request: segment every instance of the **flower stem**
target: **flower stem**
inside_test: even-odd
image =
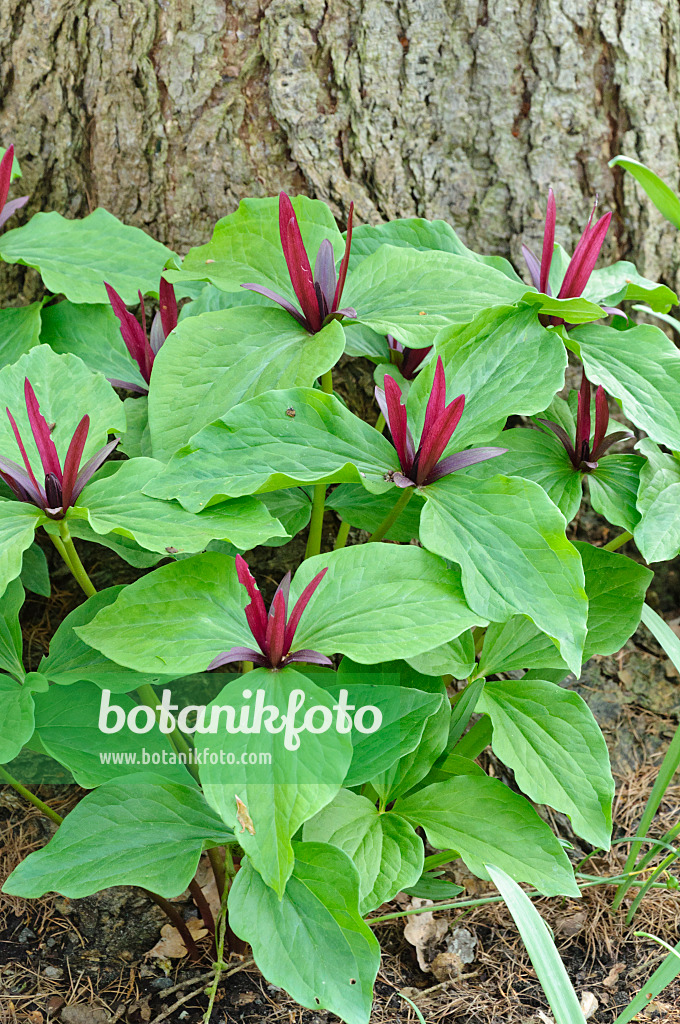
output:
[[[305,554],[305,559],[320,554],[321,550],[326,493],[326,484],[316,484],[314,488],[312,507],[308,537]],[[332,369],[321,375],[320,381],[322,391],[327,394],[333,394]]]
[[[93,597],[97,592],[88,575],[79,557],[70,534],[66,520],[62,519],[58,523],[60,539],[60,544],[57,543],[57,538],[53,538],[56,547],[65,563],[87,597]]]
[[[375,425],[375,429],[382,433],[384,430],[386,423],[385,417],[380,413]]]
[[[344,547],[347,541],[350,529],[350,524],[347,520],[341,523],[334,544],[334,551]]]
[[[621,547],[634,537],[630,531],[624,531],[615,537],[603,546],[603,550],[614,551]]]
[[[200,953],[184,919],[176,907],[159,895],[148,889],[143,889],[153,902],[162,909],[170,921],[180,934],[190,958],[194,961],[200,960]]]
[[[196,767],[193,763],[193,753],[192,749],[183,736],[179,729],[175,728],[168,736],[169,740],[177,753],[185,755],[187,769],[198,782],[198,772]],[[147,706],[156,712],[159,702],[156,692],[150,684],[146,683],[138,687],[135,691],[141,703]]]
[[[414,492],[414,488],[405,488],[399,499],[393,508],[373,534],[369,537],[367,542],[381,541],[394,524],[403,510],[410,500]]]
[[[0,778],[13,788],[17,793],[43,813],[48,818],[58,825],[62,824],[63,819],[60,815],[24,786],[17,780],[2,766],[0,766]]]

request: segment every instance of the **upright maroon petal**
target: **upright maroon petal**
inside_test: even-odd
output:
[[[593,215],[591,211],[591,217],[575,250],[566,272],[558,297],[563,298],[577,297],[581,295],[588,281],[598,259],[612,216],[611,212],[602,216],[591,230],[590,225]]]
[[[76,428],[71,441],[65,458],[62,485],[62,492],[63,510],[65,511],[71,506],[73,494],[84,449],[90,425],[90,417],[85,415]]]
[[[7,149],[0,163],[0,212],[1,212],[7,200],[10,186],[12,168],[14,156],[14,146],[10,145]]]
[[[593,453],[598,449],[606,434],[609,422],[609,410],[606,393],[602,386],[598,386],[596,390],[595,401],[596,418],[592,446]]]
[[[153,361],[150,347],[146,337],[146,332],[134,315],[129,312],[120,296],[108,283],[104,282],[105,287],[114,312],[119,320],[122,337],[131,356],[137,363],[144,380],[149,383],[151,366]]]
[[[327,566],[318,573],[308,585],[304,589],[296,603],[286,627],[285,636],[285,650],[289,651],[293,641],[295,633],[300,621],[301,617],[309,602],[328,570]]]
[[[417,471],[417,481],[420,485],[427,479],[439,460],[450,440],[459,422],[463,412],[465,403],[465,395],[460,395],[449,404],[441,414],[427,434],[423,433],[424,439],[416,455]]]
[[[159,288],[159,308],[163,330],[165,337],[177,326],[178,320],[178,308],[173,285],[161,277]]]
[[[346,279],[350,254],[352,236],[354,203],[351,201],[349,211],[346,238],[345,250],[339,271],[333,304],[333,310],[337,310],[339,307]]]
[[[279,221],[281,242],[292,285],[304,315],[311,325],[314,333],[320,330],[322,322],[320,315],[311,268],[292,203],[286,193],[281,192],[279,196]]]
[[[549,274],[553,255],[555,234],[556,214],[556,208],[553,190],[549,188],[548,197],[545,226],[540,270],[539,291],[544,294],[550,294],[547,290],[549,287]]]
[[[32,432],[41,460],[45,475],[53,473],[60,483],[62,479],[62,470],[54,443],[52,439],[49,426],[40,412],[38,401],[30,381],[26,377],[24,388],[26,405]]]
[[[397,452],[402,470],[407,476],[410,472],[414,454],[412,448],[408,443],[407,413],[402,401],[402,392],[396,381],[386,373],[384,380],[385,401],[388,413],[387,420],[394,446]]]
[[[8,417],[27,472],[31,482],[36,492],[40,495],[44,494],[44,490],[39,484],[34,474],[24,445],[22,440],[15,420],[9,409],[6,406],[6,412]]]
[[[446,408],[446,383],[442,360],[440,355],[437,360],[431,392],[427,404],[421,436],[420,448],[422,448],[434,425]]]
[[[267,614],[264,601],[246,562],[241,555],[236,555],[236,568],[239,581],[245,588],[251,600],[245,609],[246,617],[253,636],[260,647],[264,652],[265,648],[267,625]]]
[[[575,447],[577,456],[582,459],[584,458],[584,453],[589,447],[591,428],[591,416],[590,412],[591,396],[590,384],[587,379],[584,370],[578,397],[576,437],[576,443]]]
[[[272,667],[277,667],[287,652],[286,641],[286,611],[284,593],[279,589],[274,596],[268,617],[264,651],[267,656]]]
[[[405,349],[400,369],[403,377],[408,380],[414,379],[416,372],[433,347],[428,345],[427,347],[416,349]]]

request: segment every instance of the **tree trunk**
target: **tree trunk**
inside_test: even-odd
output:
[[[14,223],[33,211],[55,209],[68,216],[82,216],[99,204],[182,252],[208,238],[214,223],[245,196],[274,194],[281,188],[325,199],[343,222],[352,198],[360,221],[415,215],[449,220],[475,250],[512,256],[517,266],[520,240],[540,240],[547,186],[556,188],[559,241],[571,248],[585,224],[593,197],[616,212],[605,255],[636,258],[642,271],[677,286],[680,258],[677,232],[652,209],[631,178],[606,166],[620,151],[646,161],[674,186],[678,186],[680,12],[677,0],[235,0],[0,0],[0,142],[15,142],[32,202]],[[21,277],[4,267],[4,300],[16,301],[7,288]]]

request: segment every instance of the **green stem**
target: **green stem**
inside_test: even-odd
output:
[[[615,537],[603,546],[603,550],[615,551],[621,547],[633,538],[633,534],[628,531],[624,531]]]
[[[93,597],[97,592],[88,575],[79,557],[70,534],[66,520],[62,519],[58,523],[60,539],[63,548],[63,552],[55,541],[55,545],[62,556],[67,566],[87,597]]]
[[[382,433],[384,430],[386,423],[384,415],[380,413],[375,425],[375,429]]]
[[[350,524],[347,520],[340,524],[334,545],[334,551],[344,547],[347,541],[350,529]]]
[[[227,876],[224,864],[220,856],[218,848],[214,847],[207,850],[219,896],[222,897],[227,886]],[[228,845],[225,850],[231,859]]]
[[[61,825],[63,818],[55,811],[13,777],[6,770],[3,766],[0,766],[0,777],[20,795],[39,810],[57,825]]]
[[[369,537],[367,542],[373,542],[381,540],[395,523],[399,516],[410,500],[414,492],[414,488],[405,488],[399,499],[393,508],[373,534]]]
[[[326,484],[318,484],[314,486],[312,509],[308,537],[305,554],[305,559],[320,554],[321,550],[326,493]],[[327,394],[333,394],[332,369],[321,375],[320,381],[322,391]]]
[[[175,727],[173,731],[167,736],[176,753],[185,755],[187,769],[198,782],[198,771],[196,766],[193,762],[193,752],[191,747],[187,742],[180,730]],[[135,691],[141,703],[152,709],[158,718],[157,708],[160,702],[156,693],[151,684],[147,684],[140,685]]]

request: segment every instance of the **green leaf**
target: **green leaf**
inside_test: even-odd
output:
[[[637,455],[616,453],[607,455],[599,461],[598,467],[587,475],[592,508],[609,522],[633,533],[640,519],[636,504],[640,480],[640,472],[646,461]]]
[[[296,1002],[313,1010],[329,1009],[348,1024],[368,1024],[372,1001],[372,986],[380,964],[380,948],[377,940],[358,912],[359,886],[358,873],[347,856],[335,847],[318,843],[295,843],[296,861],[282,901],[246,860],[237,874],[229,894],[228,906],[230,925],[237,934],[251,945],[256,963],[270,983],[283,987]]]
[[[35,214],[25,226],[5,232],[0,239],[0,256],[6,263],[16,263],[34,268],[40,273],[47,289],[56,294],[62,293],[73,303],[104,303],[108,301],[103,282],[109,283],[121,296],[124,302],[131,304],[138,302],[137,289],[144,293],[157,292],[162,269],[173,252],[138,228],[123,224],[106,210],[99,208],[81,220],[68,220],[55,211]]]
[[[405,218],[393,220],[375,225],[359,225],[354,228],[349,266],[352,271],[368,256],[384,244],[424,250],[435,250],[455,254],[494,268],[500,271],[513,282],[521,281],[511,264],[504,257],[494,256],[483,256],[466,247],[449,224],[442,220],[428,220],[421,218]]]
[[[447,451],[460,451],[472,443],[479,444],[495,437],[511,414],[529,415],[543,410],[563,384],[567,358],[564,346],[557,334],[542,327],[534,309],[506,307],[483,310],[471,324],[452,326],[438,334],[436,350],[442,359],[448,384],[447,390],[449,401],[460,394],[465,394],[465,410]],[[433,359],[418,375],[409,392],[407,407],[419,427],[422,422],[435,371]],[[535,369],[540,364],[540,375]]]
[[[270,516],[262,502],[250,497],[244,497],[212,506],[198,515],[189,514],[176,502],[160,501],[145,495],[142,489],[162,471],[162,463],[152,459],[139,458],[117,464],[117,470],[87,485],[78,500],[77,508],[70,510],[66,518],[86,518],[93,531],[101,536],[113,532],[133,540],[142,547],[165,554],[201,551],[212,539],[227,540],[245,550],[272,536],[286,536],[284,528]]]
[[[680,229],[680,199],[665,182],[645,165],[633,158],[624,156],[618,156],[610,161],[609,166],[620,166],[629,172],[638,182],[663,216]]]
[[[348,276],[342,299],[343,304],[357,309],[357,320],[379,334],[392,334],[396,339],[410,347],[424,347],[432,344],[438,331],[454,322],[467,323],[487,307],[518,302],[527,290],[523,282],[510,280],[503,272],[467,258],[439,251],[426,251],[383,245],[359,264]]]
[[[396,491],[392,489],[383,494],[372,494],[360,485],[347,483],[339,486],[332,491],[326,500],[326,507],[335,510],[340,518],[354,527],[374,533],[397,502]],[[386,540],[406,542],[418,537],[420,515],[423,505],[423,500],[419,494],[415,494],[392,527],[385,536]]]
[[[680,353],[672,341],[657,326],[641,325],[622,332],[595,324],[573,328],[569,335],[570,342],[575,345],[591,382],[602,385],[608,393],[621,402],[625,416],[642,429],[655,441],[674,449],[680,449]]]
[[[74,628],[90,623],[99,611],[111,605],[126,588],[122,585],[101,591],[81,604],[66,616],[57,629],[50,642],[48,655],[42,658],[38,670],[51,681],[61,685],[69,685],[82,681],[89,681],[116,694],[129,692],[146,683],[153,684],[164,683],[177,677],[158,673],[142,674],[123,668],[83,642],[77,634]]]
[[[20,578],[24,588],[36,594],[47,597],[51,596],[51,586],[47,561],[45,554],[35,541],[24,551]]]
[[[0,593],[4,592],[9,582],[20,576],[24,553],[34,541],[35,530],[44,518],[40,510],[30,504],[0,499]]]
[[[484,879],[489,877],[486,865],[494,862],[516,880],[529,883],[546,895],[580,895],[569,861],[556,837],[524,798],[512,792],[500,781],[486,777],[462,775],[445,782],[436,783],[397,801],[393,810],[407,819],[414,827],[422,826],[431,845],[436,849],[456,850],[473,873]]]
[[[423,842],[405,819],[390,812],[380,813],[372,802],[363,796],[341,789],[335,799],[304,825],[303,836],[305,842],[329,843],[343,851],[350,858],[360,875],[360,914],[365,914],[391,899],[399,892],[418,881],[422,873],[424,856]]]
[[[39,342],[41,326],[41,302],[36,302],[26,306],[0,309],[0,367],[14,363]]]
[[[382,716],[379,730],[374,733],[363,733],[353,726],[351,734],[353,749],[352,761],[344,782],[347,787],[360,785],[388,771],[398,761],[405,758],[408,768],[421,759],[423,736],[427,746],[432,731],[439,737],[442,730],[438,722],[444,711],[448,711],[447,703],[440,681],[423,680],[401,660],[368,667],[357,664],[345,657],[341,663],[334,684],[325,686],[338,701],[341,689],[347,689],[349,700],[354,707],[373,706],[378,708]],[[324,681],[319,677],[318,683],[324,686]],[[428,721],[434,716],[438,721]]]
[[[0,598],[0,672],[8,673],[22,683],[26,674],[23,665],[23,642],[21,628],[19,621],[19,613],[24,603],[24,589],[20,581],[16,579],[9,583],[6,589]]]
[[[650,571],[625,556],[576,541],[575,546],[582,559],[588,603],[587,633],[583,655],[584,661],[595,655],[609,655],[619,650],[634,631],[639,623],[646,591],[652,578]],[[515,617],[504,624],[492,623],[487,630],[479,664],[479,674],[488,676],[503,671],[532,668],[564,668],[566,674],[567,667],[554,647],[530,622]]]
[[[176,763],[176,756],[167,736],[162,734],[156,725],[148,732],[137,734],[124,725],[119,733],[104,733],[99,726],[102,692],[97,686],[87,682],[77,682],[70,686],[51,686],[47,692],[35,695],[35,728],[37,737],[48,754],[72,772],[75,782],[83,788],[92,789],[112,779],[144,771],[144,755],[149,757],[150,771],[161,774],[169,780],[185,785],[193,785],[192,779],[186,768]],[[123,694],[110,703],[122,708],[126,716],[136,705],[135,701]],[[107,724],[112,728],[115,724],[116,716],[110,713]],[[104,760],[108,754],[111,758],[109,764]],[[138,724],[145,725],[143,717]]]
[[[30,739],[34,731],[34,705],[33,694],[29,686],[22,685],[8,675],[0,674],[0,764],[5,764],[13,760],[21,751],[23,747]]]
[[[71,518],[69,522],[69,530],[73,539],[79,539],[105,547],[113,552],[135,568],[147,568],[155,565],[168,555],[155,552],[151,552],[141,547],[134,541],[120,534],[110,533],[106,535],[97,534],[89,525],[88,521]]]
[[[487,481],[475,481],[460,474],[454,474],[426,487],[426,506],[421,515],[421,540],[426,547],[461,566],[464,592],[470,607],[480,615],[500,622],[518,613],[528,617],[553,640],[572,671],[579,675],[586,626],[587,604],[580,556],[564,535],[565,520],[538,484],[515,477],[496,476]]]
[[[602,305],[614,306],[623,301],[646,301],[654,310],[665,314],[678,300],[677,295],[669,288],[640,275],[633,263],[626,261],[619,261],[607,267],[593,270],[582,296]]]
[[[458,637],[423,654],[408,658],[408,663],[416,670],[426,675],[450,675],[457,679],[463,679],[470,675],[475,665],[475,659],[474,638],[471,630],[466,630]]]
[[[122,451],[128,458],[151,457],[151,443],[148,419],[148,399],[146,395],[141,395],[134,397],[127,397],[124,402],[127,424],[126,430],[117,451]]]
[[[462,887],[439,876],[442,872],[426,871],[414,886],[406,887],[403,891],[409,895],[431,900],[450,900],[464,892]]]
[[[581,296],[570,298],[560,298],[533,291],[528,291],[524,294],[522,302],[533,307],[543,315],[560,317],[570,324],[585,323],[600,319],[607,315],[600,305]]]
[[[635,541],[645,561],[649,563],[671,560],[680,550],[680,462],[676,456],[663,453],[649,438],[638,442],[637,447],[647,459],[640,472],[640,485],[637,506],[641,519],[635,530]]]
[[[90,425],[83,457],[83,463],[107,442],[107,433],[125,429],[125,415],[122,403],[102,374],[94,374],[75,355],[58,355],[45,345],[39,345],[32,349],[15,363],[0,370],[0,393],[15,418],[30,461],[35,468],[40,466],[38,451],[30,428],[24,397],[24,382],[27,377],[34,388],[42,414],[47,422],[56,424],[51,434],[62,465],[76,427],[85,414],[90,415]],[[22,458],[7,415],[0,416],[0,453],[22,465]]]
[[[43,308],[40,341],[60,354],[70,353],[77,356],[94,372],[102,372],[107,379],[115,379],[133,383],[146,389],[146,384],[135,361],[130,356],[121,335],[120,324],[104,294],[105,304],[76,304],[65,300]],[[138,304],[136,293],[134,298],[127,301]],[[158,289],[158,280],[153,287]]]
[[[547,681],[523,679],[487,682],[476,710],[489,714],[493,728],[492,746],[495,754],[514,772],[518,786],[535,802],[549,805],[569,817],[577,834],[596,847],[609,850],[612,824],[611,811],[614,787],[605,740],[590,710],[579,695]]]
[[[659,995],[673,982],[680,972],[680,941],[676,946],[674,951],[668,954],[661,964],[645,982],[644,986],[616,1018],[613,1024],[629,1024]]]
[[[490,864],[486,866],[489,874],[501,894],[514,919],[549,1004],[555,1016],[556,1024],[585,1024],[585,1019],[577,996],[569,979],[548,928],[527,896],[503,870]]]
[[[582,474],[574,469],[563,446],[552,432],[520,427],[502,431],[491,443],[509,449],[503,456],[471,467],[465,474],[475,479],[486,480],[500,472],[508,476],[517,476],[538,482],[569,523],[577,514],[582,498]]]
[[[467,605],[457,569],[447,567],[441,559],[415,546],[397,547],[386,543],[353,546],[306,559],[297,571],[291,585],[290,600],[294,601],[304,588],[322,568],[328,566],[328,572],[311,598],[295,635],[295,647],[344,654],[363,664],[373,664],[391,659],[411,657],[453,638],[481,620]]]
[[[183,305],[179,312],[179,321],[208,312],[213,312],[239,306],[248,306],[252,305],[271,308],[271,301],[259,294],[250,290],[240,289],[235,292],[226,292],[211,284],[203,284],[182,278],[182,282],[175,284],[175,292],[179,299],[179,291],[187,291],[191,288],[198,288],[198,293],[190,302]]]
[[[143,772],[106,783],[86,796],[67,816],[55,835],[45,847],[31,854],[18,866],[5,883],[3,892],[35,899],[49,892],[58,892],[70,899],[80,898],[116,885],[137,885],[151,890],[168,899],[183,893],[196,872],[205,841],[220,844],[233,839],[231,832],[210,808],[195,787],[179,785]]]
[[[182,321],[162,347],[154,363],[153,380],[149,398],[149,420],[154,457],[165,461],[201,429],[240,403],[270,390],[312,386],[316,378],[334,366],[343,353],[345,340],[342,326],[334,320],[318,333],[311,335],[281,308],[242,307],[207,314]]]
[[[359,482],[375,493],[391,490],[397,501],[399,494],[384,475],[399,468],[398,457],[392,444],[376,430],[351,413],[336,397],[317,390],[300,388],[269,392],[243,403],[195,435],[191,442],[174,455],[163,473],[144,489],[146,494],[162,498],[176,498],[190,511],[198,511],[217,498],[259,493],[317,482]]]
[[[207,801],[234,830],[244,850],[266,884],[282,897],[294,865],[292,839],[302,824],[332,800],[339,790],[352,758],[352,744],[349,734],[339,732],[332,723],[335,698],[292,667],[274,672],[261,668],[228,684],[208,707],[205,722],[213,708],[232,707],[234,718],[233,728],[221,723],[219,732],[201,735],[201,743],[207,754],[204,764],[199,768],[201,781]],[[264,726],[256,730],[254,709],[251,732],[239,732],[244,707],[252,710],[251,700],[261,691],[265,713]],[[238,800],[243,803],[252,822],[250,829],[243,826]],[[315,731],[293,732],[303,726],[309,714],[313,715]],[[234,763],[220,763],[222,753],[234,758]],[[287,720],[283,732],[278,716],[286,716]],[[321,719],[311,712],[311,707],[320,709]]]
[[[279,228],[279,201],[277,197],[243,199],[237,210],[217,222],[210,243],[190,249],[183,262],[181,271],[170,271],[163,275],[174,284],[189,280],[210,281],[223,291],[239,292],[243,283],[254,283],[269,286],[298,306],[281,246]],[[299,195],[291,199],[298,221],[303,241],[313,267],[321,242],[326,238],[332,242],[336,258],[340,258],[344,250],[344,242],[329,208],[324,202]]]
[[[283,537],[279,535],[270,537],[264,543],[268,546],[280,546],[285,544],[299,533],[308,525],[311,515],[313,493],[311,488],[297,487],[268,493],[259,499],[273,517],[280,522],[286,532],[287,536]]]

